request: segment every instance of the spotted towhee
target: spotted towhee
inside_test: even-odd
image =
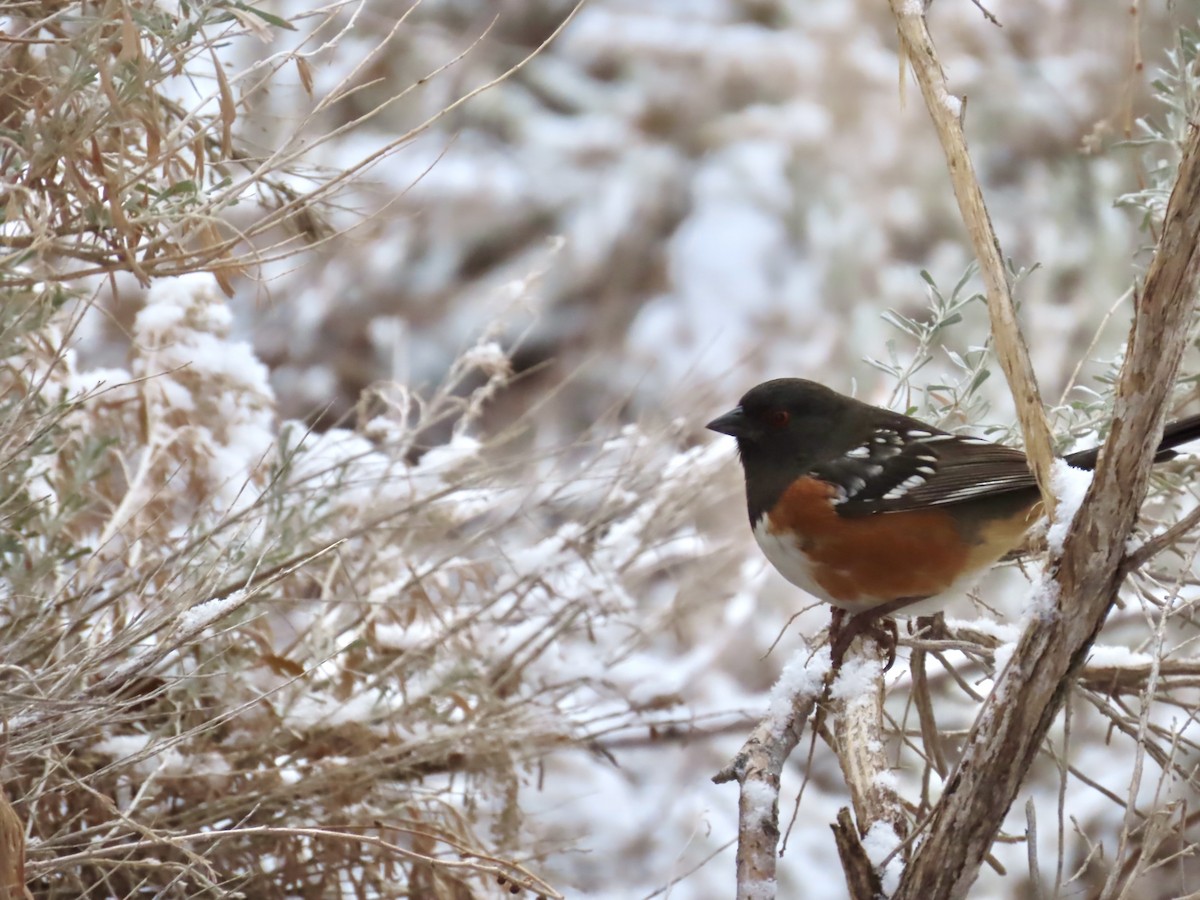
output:
[[[745,394],[736,408],[707,424],[709,429],[735,437],[744,470],[750,522],[761,551],[788,581],[835,607],[833,658],[839,660],[854,637],[878,620],[912,604],[970,586],[972,580],[1019,546],[1040,514],[1040,493],[1023,451],[983,440],[951,434],[912,418],[854,400],[809,380],[786,378],[764,382]],[[1200,415],[1167,426],[1155,461],[1173,458],[1171,448],[1200,436]],[[1092,449],[1066,455],[1068,465],[1087,470],[1094,468],[1099,451]]]

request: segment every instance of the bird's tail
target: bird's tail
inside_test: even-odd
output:
[[[1162,440],[1158,446],[1154,460],[1156,463],[1172,459],[1177,455],[1172,448],[1200,438],[1200,414],[1174,421],[1166,426]],[[1088,470],[1094,469],[1097,462],[1099,447],[1066,455],[1065,460],[1073,467]]]

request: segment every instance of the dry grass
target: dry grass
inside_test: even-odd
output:
[[[639,649],[642,606],[669,567],[708,552],[688,525],[696,491],[723,461],[709,450],[678,451],[634,429],[598,448],[512,462],[468,435],[485,401],[510,377],[505,358],[487,339],[464,355],[443,388],[424,398],[384,385],[358,428],[311,435],[296,422],[275,426],[263,368],[225,333],[225,309],[209,278],[157,282],[136,324],[131,376],[75,372],[69,357],[27,332],[27,348],[5,375],[4,396],[14,398],[6,436],[16,448],[3,487],[6,599],[0,610],[0,655],[4,660],[4,782],[29,835],[27,874],[35,896],[191,896],[233,890],[252,897],[469,896],[500,878],[549,897],[560,895],[531,872],[517,797],[531,765],[550,750],[588,743],[608,731],[661,722],[671,702],[635,703],[603,678],[606,667]],[[440,422],[453,422],[447,442],[422,451],[422,437]]]
[[[15,174],[0,192],[7,230],[0,237],[0,290],[30,289],[50,280],[67,283],[129,271],[145,286],[153,278],[209,270],[230,296],[233,276],[248,268],[302,252],[336,235],[326,216],[330,205],[354,179],[475,96],[521,70],[541,46],[485,84],[463,93],[421,122],[341,171],[315,171],[305,162],[318,147],[342,137],[443,74],[471,48],[371,106],[330,129],[313,127],[371,83],[366,73],[380,56],[387,53],[418,3],[399,16],[352,70],[321,96],[313,96],[312,60],[347,36],[364,10],[363,2],[343,0],[313,10],[293,23],[250,3],[181,2],[175,12],[123,0],[100,2],[28,2],[8,3],[9,29],[0,39],[0,172]],[[234,139],[242,120],[285,69],[308,92],[309,106],[269,148],[253,154]],[[242,40],[278,43],[293,33],[292,47],[266,54],[244,69],[231,72],[221,56],[226,45]],[[255,207],[251,220],[234,228],[226,214],[237,205]],[[570,21],[573,11],[545,39],[543,47]]]
[[[311,92],[310,55],[353,28],[360,4],[326,6],[293,45],[235,73],[222,63],[222,47],[297,27],[244,4],[187,3],[175,11],[113,0],[101,3],[10,3],[0,49],[0,170],[11,174],[3,189],[0,331],[0,660],[0,781],[6,793],[0,890],[10,892],[26,879],[34,897],[471,897],[490,890],[562,896],[535,874],[536,856],[522,841],[519,787],[541,755],[619,727],[659,721],[670,704],[635,704],[600,676],[605,664],[637,650],[636,597],[675,562],[704,552],[687,525],[691,496],[716,463],[693,449],[668,478],[646,479],[676,456],[669,442],[632,431],[603,445],[521,456],[471,437],[485,405],[511,378],[507,356],[486,335],[460,358],[441,387],[419,395],[398,384],[374,387],[353,426],[313,435],[297,422],[278,422],[266,371],[246,344],[230,339],[231,314],[215,290],[243,268],[328,238],[321,210],[350,179],[485,86],[463,96],[348,170],[300,180],[304,152],[353,128],[353,121],[313,139],[306,127],[362,86],[362,71],[349,72],[268,154],[249,156],[234,138],[240,118],[278,71],[291,66]],[[84,310],[68,292],[121,271],[152,287],[135,323],[127,369],[81,372],[69,347]],[[238,203],[258,211],[235,232],[225,214]],[[361,63],[386,51],[404,16]],[[403,97],[415,84],[392,94],[355,123]]]

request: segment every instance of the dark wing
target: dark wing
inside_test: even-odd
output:
[[[870,437],[835,460],[815,466],[810,474],[840,486],[843,496],[835,502],[839,515],[851,517],[943,506],[1037,487],[1023,451],[986,441],[944,433],[931,428],[898,426],[877,429]]]

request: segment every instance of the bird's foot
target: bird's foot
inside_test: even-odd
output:
[[[850,617],[845,610],[834,608],[831,621],[830,634],[832,665],[834,671],[840,669],[843,659],[851,644],[857,637],[869,637],[873,639],[884,654],[886,659],[883,669],[885,673],[895,664],[898,639],[898,630],[894,618],[882,616],[876,611],[867,611]]]

